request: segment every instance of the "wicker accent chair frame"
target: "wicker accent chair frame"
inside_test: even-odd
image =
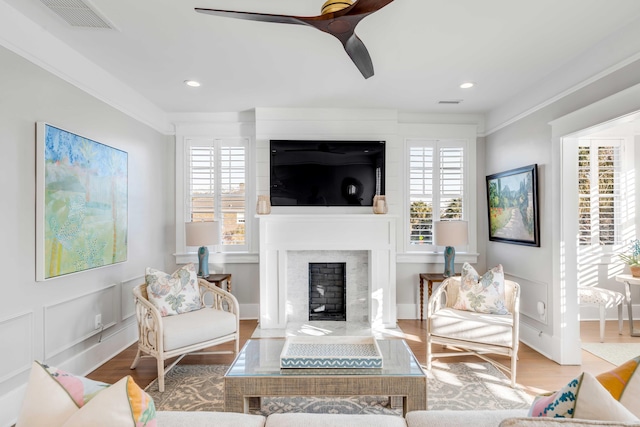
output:
[[[510,280],[505,280],[505,304],[511,315],[511,321],[507,323],[511,333],[510,345],[498,345],[488,342],[484,342],[480,339],[475,340],[463,339],[454,332],[449,335],[444,331],[432,332],[431,322],[440,310],[447,309],[458,311],[452,308],[457,299],[460,285],[460,277],[452,277],[447,279],[438,287],[429,300],[427,310],[427,360],[426,369],[431,370],[433,354],[432,345],[439,344],[456,351],[440,353],[436,353],[438,357],[444,357],[474,355],[492,364],[497,368],[510,374],[511,386],[516,387],[517,356],[519,344],[519,322],[520,288],[519,284]],[[471,319],[475,317],[487,327],[491,327],[491,318],[497,316],[501,322],[496,323],[496,327],[505,327],[504,316],[464,311],[463,315]],[[487,356],[487,354],[496,354],[508,356],[512,359],[509,367]]]
[[[157,359],[158,381],[159,391],[164,392],[164,376],[187,355],[192,354],[204,355],[209,354],[237,354],[239,350],[239,305],[237,300],[233,295],[202,279],[198,279],[201,300],[204,306],[201,310],[221,310],[234,314],[236,323],[235,332],[203,341],[197,342],[167,351],[165,351],[163,338],[164,334],[163,319],[159,311],[148,299],[147,284],[138,285],[133,290],[135,302],[135,311],[138,322],[138,351],[130,369],[135,369],[142,357],[152,357]],[[204,352],[199,350],[225,343],[235,341],[234,351],[210,351]],[[165,368],[164,364],[166,360],[178,356],[178,358]]]

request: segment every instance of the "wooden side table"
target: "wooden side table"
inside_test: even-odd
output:
[[[432,296],[432,291],[433,283],[443,282],[448,277],[444,277],[442,273],[420,273],[419,275],[420,283],[420,321],[424,320],[424,280],[427,280],[428,288],[428,299]]]
[[[232,275],[223,273],[221,274],[211,274],[203,279],[207,280],[207,281],[214,284],[222,289],[222,282],[226,282],[226,290],[231,293],[232,291]]]

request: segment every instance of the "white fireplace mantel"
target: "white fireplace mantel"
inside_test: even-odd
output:
[[[285,328],[287,321],[286,305],[287,297],[287,251],[324,250],[363,250],[368,251],[370,311],[369,319],[372,325],[389,328],[396,328],[396,218],[390,215],[378,215],[373,214],[351,214],[297,215],[276,214],[259,216],[260,226],[260,327],[264,329],[277,328]]]

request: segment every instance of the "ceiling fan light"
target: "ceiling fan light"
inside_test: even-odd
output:
[[[354,3],[354,0],[327,0],[323,5],[321,10],[321,14],[333,13],[341,10],[346,8],[350,6]]]
[[[473,82],[465,82],[459,85],[460,88],[465,89],[471,88],[475,85],[474,84]]]
[[[198,81],[192,80],[185,80],[184,82],[187,86],[194,87],[200,87],[201,85]]]

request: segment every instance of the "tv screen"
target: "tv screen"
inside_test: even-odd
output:
[[[272,206],[372,206],[375,194],[385,194],[385,141],[340,141],[270,140],[271,155],[270,162],[270,196]]]

